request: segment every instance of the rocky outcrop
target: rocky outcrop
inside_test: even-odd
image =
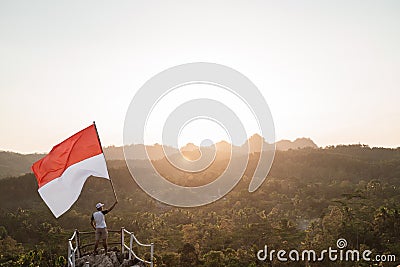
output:
[[[77,259],[76,260],[76,267],[88,267],[86,266],[95,267],[132,267],[130,266],[138,267],[142,267],[146,266],[142,263],[135,260],[131,260],[123,259],[121,253],[115,251],[111,251],[106,254],[90,255],[83,256]]]

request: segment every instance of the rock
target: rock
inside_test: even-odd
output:
[[[90,255],[85,255],[78,259],[76,259],[76,264],[75,262],[76,267],[86,267],[86,262],[88,262],[90,267],[141,267],[145,267],[145,265],[139,261],[135,259],[128,260],[123,258],[122,263],[119,259],[122,255],[120,252],[112,251],[106,254]]]
[[[128,267],[132,266],[131,263],[132,262],[126,259],[125,258],[120,266],[121,267]]]
[[[124,260],[120,266],[121,267],[145,267],[145,265],[144,264],[140,262],[138,264],[138,262],[134,260],[130,260],[124,259]]]
[[[120,261],[119,263],[118,258],[115,252],[112,252],[109,257],[113,265],[113,267],[119,267],[120,265]]]
[[[118,259],[117,253],[113,251],[106,254],[91,255],[87,255],[80,258],[76,260],[76,266],[79,267],[86,267],[86,262],[88,262],[90,267],[118,267],[121,265]]]

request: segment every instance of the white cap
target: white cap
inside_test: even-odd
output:
[[[104,206],[104,204],[99,202],[99,203],[96,204],[96,208],[99,209],[99,208]]]

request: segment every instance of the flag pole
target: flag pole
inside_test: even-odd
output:
[[[97,136],[100,146],[102,152],[105,157],[104,153],[101,143],[99,135],[97,129],[95,122],[94,120],[93,123],[93,124],[96,131]],[[114,195],[116,201],[118,202],[118,201],[115,189],[114,188],[114,187],[111,177],[108,177],[111,179],[109,179]]]

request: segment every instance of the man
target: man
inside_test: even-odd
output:
[[[97,249],[100,239],[102,239],[102,241],[105,251],[106,254],[107,252],[107,243],[108,233],[106,224],[105,219],[105,215],[113,209],[118,202],[117,200],[109,209],[103,209],[104,204],[102,203],[97,203],[96,206],[97,211],[92,214],[91,220],[91,224],[92,226],[95,230],[95,239],[94,254],[97,254]]]

